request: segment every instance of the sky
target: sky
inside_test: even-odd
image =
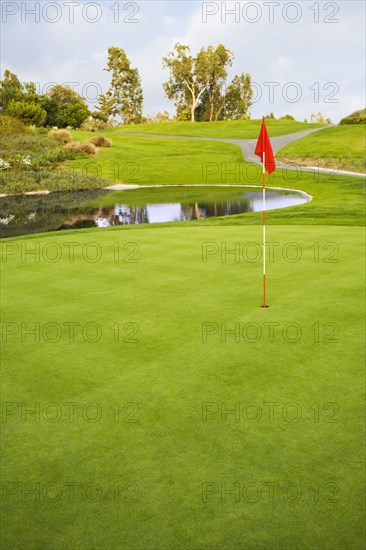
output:
[[[139,69],[144,95],[144,115],[166,110],[173,116],[175,110],[174,103],[165,98],[162,85],[170,74],[162,68],[162,58],[179,42],[190,46],[193,55],[201,48],[222,43],[234,53],[234,62],[229,71],[227,85],[235,74],[248,73],[252,76],[254,95],[251,116],[256,119],[273,111],[276,117],[289,113],[300,121],[318,111],[335,122],[354,111],[365,107],[365,4],[363,0],[323,1],[232,1],[228,2],[188,0],[103,1],[95,2],[79,0],[25,2],[1,0],[1,74],[6,68],[17,74],[22,82],[36,82],[38,91],[42,93],[56,83],[68,85],[87,99],[91,108],[95,107],[97,94],[107,91],[111,77],[104,69],[107,63],[108,47],[115,46],[124,49],[133,66]]]

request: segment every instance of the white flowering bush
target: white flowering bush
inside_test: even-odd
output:
[[[0,170],[2,171],[12,169],[18,170],[33,166],[32,163],[30,155],[24,156],[17,154],[10,157],[6,160],[0,158]]]
[[[0,159],[0,171],[2,171],[10,169],[11,166],[10,163],[1,158]]]

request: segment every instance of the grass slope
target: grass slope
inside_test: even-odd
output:
[[[2,424],[4,508],[2,538],[3,548],[22,549],[187,549],[235,548],[362,549],[364,543],[362,430],[364,401],[363,315],[363,229],[347,227],[270,227],[267,239],[277,243],[273,262],[268,263],[270,309],[261,310],[261,257],[253,259],[253,243],[260,243],[262,233],[258,227],[184,227],[61,233],[6,241],[6,249],[13,252],[2,264],[3,322],[20,329],[3,344],[2,399],[11,413]],[[30,330],[36,321],[48,329],[38,342],[30,333],[21,340],[21,323]],[[102,332],[98,342],[87,342],[81,330],[88,323],[96,323]],[[87,261],[81,252],[92,243],[98,243],[102,257],[96,262]],[[21,415],[21,401],[31,410],[38,402],[41,418]],[[56,245],[63,251],[58,262],[44,260]],[[202,262],[202,243],[219,248]],[[21,256],[22,246],[36,251],[38,242],[40,256]],[[67,243],[76,242],[74,261],[69,262]],[[294,263],[294,248],[287,243],[296,242],[302,257]],[[234,250],[239,242],[240,262],[224,250]],[[238,340],[221,330],[234,328],[237,322]],[[205,322],[214,333],[201,340]],[[39,503],[29,492],[40,484]],[[115,323],[120,323],[120,340],[114,342]],[[70,323],[76,323],[74,342],[69,335]],[[266,323],[275,323],[273,339]],[[70,498],[70,483],[74,484],[75,496]],[[74,402],[75,418],[67,411]],[[224,412],[236,408],[238,417]],[[138,263],[132,261],[130,243]],[[121,252],[116,261],[116,242]],[[86,334],[93,340],[95,330]]]
[[[99,154],[97,158],[80,159],[69,164],[71,168],[81,171],[85,174],[96,175],[117,182],[145,185],[154,184],[191,183],[202,183],[206,173],[212,167],[220,169],[221,165],[229,167],[230,162],[238,165],[244,161],[241,150],[238,146],[219,142],[204,141],[200,142],[189,140],[129,136],[118,133],[112,135],[106,131],[102,133],[109,136],[114,140],[111,148],[99,150]],[[73,132],[74,139],[83,140],[92,136],[92,132]],[[249,170],[249,163],[245,163]],[[210,168],[205,168],[209,164]]]
[[[324,166],[333,169],[343,169],[362,172],[366,171],[365,157],[366,137],[366,125],[347,125],[345,126],[337,126],[325,129],[321,132],[308,135],[288,145],[279,151],[276,156],[280,160],[287,162],[293,162],[304,165],[314,165]]]
[[[190,122],[174,122],[131,125],[121,126],[110,131],[111,133],[128,132],[175,135],[182,136],[242,139],[254,139],[258,137],[261,124],[261,120],[253,120],[243,121],[239,120],[237,121],[197,122],[193,124]],[[266,124],[271,136],[278,136],[297,132],[314,128],[322,127],[322,124],[312,124],[295,121],[267,119]]]

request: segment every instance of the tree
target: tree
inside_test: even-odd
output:
[[[97,108],[102,117],[105,117],[107,122],[109,118],[113,115],[114,109],[114,100],[113,96],[110,91],[105,94],[101,94],[98,98],[98,101]]]
[[[65,128],[69,126],[75,128],[79,128],[88,117],[89,115],[89,111],[88,107],[84,104],[80,102],[75,102],[73,103],[60,105],[57,111],[56,116],[56,125],[60,128]]]
[[[42,126],[46,119],[47,114],[45,110],[42,106],[34,102],[28,102],[23,100],[19,101],[12,99],[9,104],[6,111],[7,115],[12,116],[17,118],[27,125],[31,125]]]
[[[311,114],[310,119],[310,123],[329,124],[331,124],[332,123],[330,119],[331,118],[326,118],[326,120],[322,114],[323,113],[318,112],[317,114]]]
[[[144,118],[143,122],[146,123],[161,123],[171,121],[168,111],[164,110],[165,111],[161,112],[160,111],[155,114],[148,115]]]
[[[252,104],[251,100],[253,96],[253,91],[251,85],[251,75],[243,73],[240,76],[236,75],[229,86],[225,95],[224,118],[230,120],[236,120],[241,119],[247,115]]]
[[[21,100],[23,97],[23,87],[20,81],[16,75],[8,70],[5,70],[4,75],[4,79],[0,81],[0,108],[3,113],[6,112],[7,108],[9,104],[12,100]]]
[[[76,128],[80,127],[89,115],[89,110],[83,97],[76,92],[67,87],[60,85],[56,85],[48,91],[43,104],[47,113],[46,124],[48,126],[58,126],[60,129],[69,126]]]
[[[112,74],[110,87],[106,94],[99,97],[99,102],[103,113],[109,116],[120,116],[124,124],[139,123],[142,117],[143,95],[139,73],[137,68],[132,68],[125,52],[122,48],[112,47],[108,49],[108,65],[105,70]]]
[[[201,48],[196,57],[192,57],[189,46],[176,43],[173,51],[163,58],[163,67],[170,69],[170,78],[163,86],[166,96],[175,102],[178,117],[189,107],[192,121],[195,122],[195,112],[206,91],[205,101],[208,105],[208,120],[213,120],[220,110],[221,92],[221,87],[227,75],[227,67],[232,64],[233,54],[220,43],[215,50],[211,45],[207,49]]]
[[[210,68],[210,83],[208,87],[205,91],[202,97],[202,108],[203,118],[200,120],[209,121],[218,120],[225,104],[225,93],[223,93],[224,86],[227,75],[226,67],[232,66],[233,60],[233,54],[220,43],[215,50],[211,45],[207,49],[207,55]]]
[[[83,97],[69,87],[57,84],[48,91],[47,96],[50,99],[54,100],[58,105],[65,104],[69,104],[77,102],[81,102],[85,103]]]

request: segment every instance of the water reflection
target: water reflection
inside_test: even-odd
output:
[[[114,196],[121,200],[121,195],[103,191],[56,193],[44,196],[6,197],[0,200],[0,228],[2,237],[6,237],[45,231],[89,227],[103,227],[149,223],[199,220],[205,218],[232,215],[258,211],[262,209],[262,192],[223,189],[222,193],[216,189],[211,196],[208,191],[195,190],[188,199],[162,202],[157,198],[155,189],[150,192],[151,199],[139,201],[138,206],[135,191],[128,191],[123,194],[124,203],[119,202],[114,203]],[[266,204],[268,210],[302,203],[307,201],[302,195],[288,192],[268,191]],[[184,192],[176,189],[168,191],[164,192],[181,199]],[[107,195],[109,205],[105,204]]]

